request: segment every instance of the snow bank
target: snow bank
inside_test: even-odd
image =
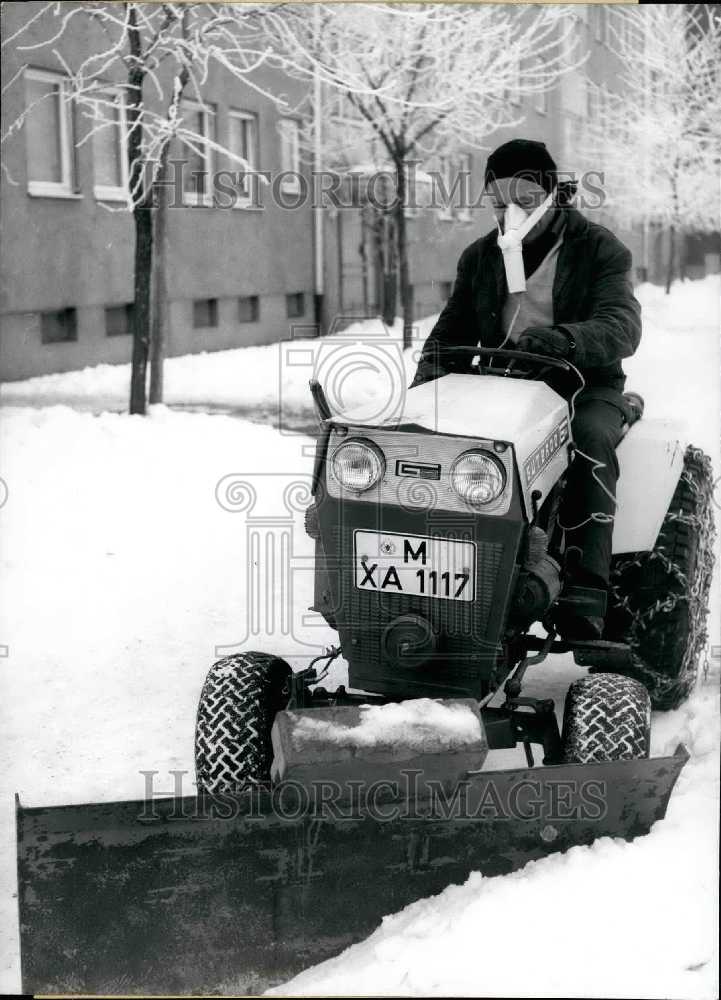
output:
[[[387,746],[402,742],[405,747],[420,752],[436,752],[441,749],[452,750],[478,743],[482,735],[480,720],[468,704],[443,704],[428,698],[408,700],[401,704],[361,706],[358,725],[350,726],[314,718],[308,715],[298,717],[294,723],[292,737],[297,748],[308,742],[321,741],[359,748],[373,746]]]
[[[291,415],[312,409],[308,383],[311,377],[318,378],[326,389],[335,410],[361,404],[381,392],[392,394],[406,384],[415,368],[416,347],[403,353],[401,320],[390,329],[378,319],[354,323],[341,332],[318,339],[297,340],[166,359],[164,374],[166,404],[245,412],[253,419]],[[130,374],[130,365],[103,365],[2,384],[0,402],[9,405],[43,406],[61,404],[98,413],[107,410],[127,410]],[[434,316],[417,322],[414,333],[419,343],[428,335]]]

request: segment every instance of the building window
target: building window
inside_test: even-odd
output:
[[[229,150],[235,156],[242,157],[248,165],[248,175],[240,163],[234,158],[231,162],[231,169],[236,173],[242,174],[238,191],[241,204],[252,199],[254,178],[249,174],[258,169],[257,158],[257,120],[256,116],[246,112],[230,110],[229,115]]]
[[[286,312],[287,318],[299,318],[304,316],[305,312],[304,292],[291,293],[286,295]]]
[[[445,221],[449,221],[453,219],[453,210],[451,202],[451,192],[453,180],[452,175],[452,162],[449,156],[439,156],[439,175],[441,183],[439,187],[439,197],[441,201],[438,212],[438,218]]]
[[[105,312],[105,321],[106,335],[109,337],[130,335],[133,331],[133,304],[129,303],[121,306],[106,307]]]
[[[208,143],[215,140],[215,113],[214,108],[184,99],[181,103],[181,136],[183,143],[183,188],[186,204],[212,204],[211,174],[213,167],[213,155]]]
[[[128,168],[126,144],[126,118],[124,96],[122,90],[108,90],[99,94],[97,100],[97,118],[102,125],[96,124],[93,134],[94,181],[94,194],[97,199],[110,201],[126,201],[128,194]]]
[[[25,125],[27,148],[28,193],[34,195],[69,197],[74,195],[73,147],[74,141],[68,93],[68,80],[58,74],[39,70],[26,70],[25,75],[26,96],[28,113]]]
[[[514,59],[509,74],[509,85],[505,92],[506,99],[516,106],[521,104],[521,63],[520,56]]]
[[[580,119],[574,114],[566,111],[561,117],[561,144],[564,158],[570,160],[577,145],[579,135],[581,128]]]
[[[609,90],[605,84],[601,84],[599,88],[597,99],[598,105],[598,115],[600,120],[599,124],[604,143],[607,139],[610,120],[609,114],[610,110]]]
[[[214,298],[193,300],[193,328],[202,328],[217,327],[218,323],[218,300]]]
[[[241,296],[238,300],[238,319],[240,323],[258,322],[260,312],[259,305],[259,298],[256,294],[251,296]]]
[[[300,192],[300,180],[299,125],[297,121],[293,119],[284,118],[279,120],[278,125],[280,136],[280,168],[283,175],[282,188],[290,192]]]
[[[464,153],[459,155],[458,160],[459,178],[460,176],[459,196],[460,204],[457,214],[457,218],[461,221],[471,221],[471,215],[470,209],[471,199],[471,158],[470,154]]]
[[[59,310],[41,313],[41,338],[43,344],[77,341],[77,321],[76,310],[73,306]]]
[[[549,109],[549,94],[548,89],[538,90],[534,95],[533,104],[535,111],[541,114],[547,114]],[[543,71],[544,61],[539,56],[535,61],[535,68],[539,71],[539,75]]]
[[[587,100],[587,106],[586,110],[587,116],[590,122],[595,123],[598,118],[599,112],[599,92],[595,83],[592,82],[588,85],[586,94]]]
[[[604,4],[598,4],[594,6],[595,20],[595,41],[605,43],[607,39],[607,12]]]

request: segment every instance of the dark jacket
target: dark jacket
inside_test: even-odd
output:
[[[605,227],[589,221],[574,208],[565,208],[566,224],[558,259],[553,291],[554,325],[567,331],[576,347],[567,358],[580,370],[586,382],[585,396],[614,397],[623,390],[625,378],[620,359],[631,356],[639,345],[641,334],[641,308],[634,295],[630,275],[632,259],[629,250]],[[503,340],[501,317],[507,290],[502,254],[497,245],[497,233],[495,229],[467,247],[459,259],[456,279],[451,296],[425,343],[414,384],[449,370],[461,370],[443,360],[442,371],[438,371],[438,359],[444,346],[471,346],[498,347]]]

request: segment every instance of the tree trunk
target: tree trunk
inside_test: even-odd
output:
[[[677,244],[675,223],[672,223],[669,230],[669,244],[667,278],[665,292],[669,295],[675,271]],[[672,204],[673,220],[679,220],[679,209],[678,186],[677,182],[679,171],[679,159],[677,155],[674,161],[671,176]]]
[[[413,321],[413,305],[408,256],[406,221],[404,209],[406,190],[406,177],[403,159],[395,161],[396,173],[396,196],[395,215],[398,258],[398,269],[403,322],[403,345],[406,349],[412,345]]]
[[[676,237],[675,226],[671,224],[669,231],[669,246],[668,255],[667,274],[665,292],[669,295],[674,275],[676,250]]]
[[[136,207],[133,212],[135,227],[133,343],[131,373],[130,413],[144,415],[146,411],[146,385],[151,308],[152,230],[152,213],[149,206],[143,204]]]
[[[127,105],[127,148],[130,192],[133,204],[133,216],[135,231],[133,332],[129,413],[144,415],[146,411],[146,378],[150,324],[152,245],[152,213],[150,201],[145,191],[145,183],[142,146],[143,134],[141,115],[143,103],[144,70],[142,66],[142,42],[136,4],[128,4],[128,38],[132,62],[128,74]]]
[[[361,264],[362,299],[363,303],[363,314],[366,319],[369,315],[368,263],[366,242],[367,240],[367,229],[365,219],[365,213],[361,207],[359,214],[360,224],[360,240],[358,248]]]
[[[383,321],[386,327],[394,326],[397,310],[397,274],[396,263],[395,230],[393,219],[388,212],[383,212],[381,216],[381,235],[383,243]]]
[[[150,379],[149,400],[151,404],[163,403],[164,384],[163,380],[168,321],[167,296],[167,221],[168,199],[167,185],[169,144],[162,150],[156,188],[157,201],[154,211],[154,226],[153,237],[154,247],[152,281],[152,314],[150,348]]]

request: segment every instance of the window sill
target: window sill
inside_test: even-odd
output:
[[[123,190],[124,189],[99,186],[95,186],[93,192],[96,200],[106,202],[121,202],[127,204],[128,200],[128,192]]]
[[[212,195],[194,195],[186,192],[183,197],[182,203],[183,207],[200,208],[212,208],[216,206]]]
[[[63,200],[80,200],[84,197],[82,193],[65,190],[41,187],[32,187],[28,186],[27,195],[33,198],[47,198]]]

